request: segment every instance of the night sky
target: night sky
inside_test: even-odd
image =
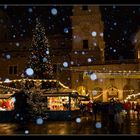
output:
[[[134,42],[135,36],[139,29],[140,21],[140,7],[138,6],[132,6],[110,5],[108,6],[101,6],[102,19],[104,22],[104,37],[106,44],[105,55],[107,60],[113,60],[120,59],[118,60],[127,59],[133,59],[134,57]],[[10,38],[13,39],[17,39],[31,37],[32,35],[32,30],[35,26],[35,18],[39,16],[42,21],[46,29],[46,34],[62,34],[66,36],[67,37],[71,37],[71,22],[70,17],[72,14],[72,5],[70,6],[55,6],[57,5],[39,6],[29,5],[21,6],[1,5],[0,8],[1,10],[6,12],[10,19],[10,21],[8,25],[10,29]],[[2,19],[1,18],[0,22],[3,23]]]
[[[114,6],[107,6],[109,7],[103,6],[101,8],[102,14],[102,18],[104,22],[104,28],[105,26],[104,34],[104,38],[106,42],[106,59],[120,59],[118,60],[127,59],[133,59],[134,57],[134,44],[135,36],[139,29],[140,21],[140,7],[138,6],[118,6],[112,5]]]

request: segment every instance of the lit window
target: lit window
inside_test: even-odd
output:
[[[138,52],[138,59],[140,59],[140,49]]]
[[[83,49],[88,49],[88,40],[83,40]]]
[[[17,66],[9,66],[9,74],[17,74]]]

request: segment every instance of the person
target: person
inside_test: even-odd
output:
[[[131,107],[132,107],[132,111],[136,110],[135,109],[135,103],[133,101]]]
[[[97,116],[96,118],[97,114],[97,103],[93,103],[92,107],[92,111],[94,115],[94,120],[96,121]]]
[[[66,103],[64,104],[63,102],[63,110],[68,110],[69,108],[69,107],[68,103]]]
[[[83,114],[84,106],[80,100],[79,102],[79,106],[82,116]]]
[[[88,114],[91,114],[92,112],[92,102],[90,101],[87,105],[88,110]]]
[[[119,100],[118,99],[115,103],[115,113],[114,117],[115,123],[117,129],[115,130],[120,131],[121,131],[123,127],[124,120],[124,116],[122,110],[123,110],[123,106]]]
[[[110,133],[114,133],[115,131],[115,120],[114,122],[115,114],[115,105],[114,101],[110,100],[110,102],[108,108],[109,124],[110,132]]]
[[[130,116],[131,103],[127,101],[127,102],[124,103],[124,109],[126,110],[127,114],[126,113],[126,118],[129,118]]]
[[[131,105],[132,113],[134,119],[135,117],[136,106],[134,102],[134,100]]]
[[[123,112],[116,112],[115,115],[115,119],[114,117],[116,129],[117,131],[121,132],[122,129],[124,124],[124,117]]]
[[[140,109],[140,103],[137,102],[136,107],[137,115],[138,120],[139,119]]]

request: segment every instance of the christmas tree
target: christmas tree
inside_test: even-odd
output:
[[[50,46],[47,38],[45,34],[45,29],[41,24],[38,18],[36,18],[36,25],[33,33],[32,46],[30,50],[30,55],[28,64],[25,72],[26,76],[31,76],[36,79],[52,79],[53,77],[53,67],[51,61],[50,50]]]

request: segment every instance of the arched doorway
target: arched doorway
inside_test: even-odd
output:
[[[86,87],[84,86],[79,86],[78,85],[77,90],[80,95],[86,96],[87,94]]]
[[[118,93],[119,93],[117,88],[113,86],[112,86],[108,88],[107,89],[107,99],[109,100],[113,98],[114,99],[118,99]]]
[[[134,89],[133,87],[127,84],[127,85],[124,86],[123,91],[123,99],[125,100],[129,95],[133,94],[135,90]]]
[[[103,89],[99,87],[95,87],[91,92],[90,94],[90,98],[94,101],[101,101],[102,103],[103,99]]]

